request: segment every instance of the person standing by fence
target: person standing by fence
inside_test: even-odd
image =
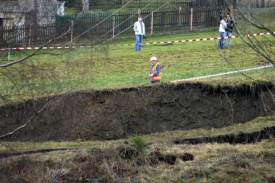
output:
[[[226,34],[225,36],[225,30],[227,26],[227,16],[223,16],[223,18],[220,22],[219,30],[220,38],[218,46],[219,49],[224,49],[225,39]]]
[[[228,49],[230,49],[231,45],[232,38],[232,34],[234,26],[235,26],[234,21],[231,15],[227,15],[227,22],[226,33],[226,37],[228,37]]]
[[[134,29],[136,40],[135,46],[135,50],[137,51],[141,50],[142,43],[143,37],[145,34],[145,25],[142,20],[142,17],[138,17],[138,22],[137,20],[134,24],[133,30]]]

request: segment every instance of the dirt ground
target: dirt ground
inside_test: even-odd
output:
[[[135,134],[141,135],[172,130],[184,130],[202,128],[210,129],[213,128],[219,128],[238,123],[244,123],[260,116],[270,115],[275,108],[273,100],[273,96],[270,91],[274,91],[273,85],[267,83],[250,86],[243,85],[234,88],[228,87],[220,87],[214,88],[210,86],[199,83],[181,83],[173,84],[164,83],[160,84],[118,89],[92,90],[79,91],[74,93],[68,93],[48,98],[43,98],[35,100],[30,100],[25,103],[7,105],[0,107],[0,128],[1,136],[29,122],[27,126],[8,136],[5,140],[38,141],[47,141],[94,140],[103,140],[127,138]]]

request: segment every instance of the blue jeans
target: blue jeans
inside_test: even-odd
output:
[[[219,49],[224,49],[225,40],[224,36],[225,38],[225,32],[219,32],[220,36],[220,38],[218,46]]]
[[[135,49],[136,51],[141,50],[142,43],[143,37],[143,35],[136,35],[136,40]]]
[[[232,32],[226,32],[226,36],[231,38],[228,38],[228,48],[232,47],[231,46],[232,36]]]

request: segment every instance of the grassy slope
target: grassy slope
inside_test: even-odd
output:
[[[12,82],[18,83],[20,89],[20,94],[27,98],[33,93],[35,97],[74,90],[94,88],[94,89],[120,87],[139,86],[149,83],[148,76],[150,65],[149,60],[151,56],[156,56],[163,67],[163,82],[213,74],[258,66],[258,63],[265,60],[250,48],[245,45],[240,38],[232,39],[232,49],[217,50],[218,40],[212,41],[206,41],[168,44],[156,44],[154,43],[167,41],[190,40],[202,38],[211,38],[218,37],[218,31],[198,32],[153,36],[147,36],[144,40],[142,51],[136,52],[133,45],[122,46],[120,45],[135,44],[134,35],[132,39],[118,40],[114,40],[98,46],[91,48],[63,49],[59,50],[43,50],[36,56],[32,57],[25,63],[16,65],[6,68],[0,68],[0,78],[3,78],[3,83],[0,87],[4,96],[14,92],[15,94],[9,99],[14,100],[16,95],[18,94]],[[250,79],[240,74],[236,74],[207,79],[205,82],[218,83],[222,80],[224,84],[248,83],[254,82]],[[257,80],[269,80],[273,73],[260,70],[245,73]],[[16,59],[31,53],[34,51],[11,51],[11,59]],[[258,36],[257,40],[264,40],[264,37]],[[7,74],[9,77],[2,77]],[[268,34],[266,37],[271,38]]]
[[[191,43],[176,43],[172,46],[150,45],[145,45],[141,52],[135,52],[133,46],[111,47],[105,47],[68,50],[65,55],[62,50],[53,52],[61,54],[57,56],[40,55],[32,59],[28,63],[54,71],[53,75],[57,80],[47,78],[43,76],[39,77],[41,85],[35,91],[49,83],[61,82],[61,91],[91,88],[107,88],[133,86],[140,86],[148,83],[147,75],[150,65],[149,60],[151,56],[157,56],[163,67],[163,82],[168,82],[174,80],[234,70],[225,60],[224,55],[232,65],[239,69],[257,66],[258,62],[265,61],[243,44],[240,39],[234,39],[232,49],[219,51],[217,47],[217,41],[210,41]],[[178,155],[186,152],[194,154],[194,161],[186,162],[179,161],[175,166],[162,164],[154,168],[147,165],[139,168],[137,178],[146,182],[270,182],[274,181],[274,150],[275,145],[274,138],[257,143],[240,145],[220,144],[178,145],[172,145],[166,140],[177,138],[185,138],[218,134],[235,133],[242,131],[253,131],[262,127],[274,125],[274,118],[260,118],[242,125],[237,125],[221,129],[168,132],[144,136],[142,137],[152,144],[145,150],[145,154],[159,148],[163,154],[170,153]],[[42,143],[0,142],[0,152],[28,151],[47,148],[71,148],[84,149],[99,148],[103,149],[112,148],[122,144],[124,140],[117,141],[91,142],[48,142]],[[73,167],[72,159],[80,152],[68,151],[62,153],[56,152],[37,154],[30,156],[33,160],[54,162],[62,165],[64,171]],[[210,32],[197,32],[165,36],[147,37],[143,42],[150,42],[215,37],[219,36],[217,31]],[[203,80],[212,84],[228,83],[232,84],[251,83],[250,79],[238,74],[233,77],[225,76]],[[268,79],[272,76],[272,72],[262,72],[254,71],[247,74],[257,79]],[[37,181],[45,175],[50,175],[53,170],[43,171],[36,167]],[[129,40],[122,40],[110,42],[109,44],[134,44],[134,38]],[[21,71],[25,71],[27,76],[29,74],[28,66],[21,64]],[[14,66],[0,72],[11,72],[16,70],[18,66]],[[3,161],[2,165],[10,163]],[[6,87],[10,86],[7,81]],[[13,167],[15,163],[9,165]]]

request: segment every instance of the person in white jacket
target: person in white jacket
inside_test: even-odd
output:
[[[225,32],[226,32],[225,29],[227,26],[227,22],[226,24],[227,20],[227,16],[223,16],[223,18],[220,22],[219,30],[220,38],[218,48],[220,49],[224,49],[225,39],[225,35],[226,37]]]
[[[138,17],[138,22],[137,20],[134,24],[133,30],[134,29],[136,40],[135,46],[135,50],[137,51],[141,50],[142,43],[143,37],[145,34],[145,25],[142,20],[142,17]]]

